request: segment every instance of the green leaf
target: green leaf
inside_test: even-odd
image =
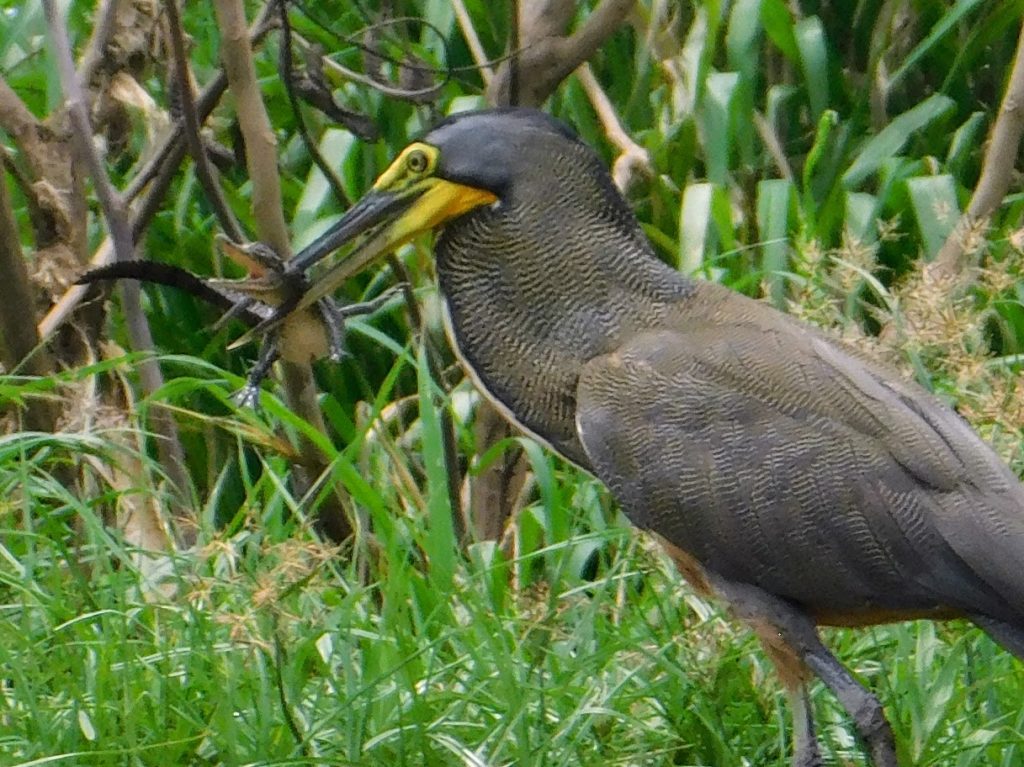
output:
[[[732,203],[727,189],[720,187],[716,187],[713,194],[711,214],[716,227],[718,248],[723,251],[735,250],[738,246],[734,229]]]
[[[762,0],[736,0],[729,15],[728,28],[725,39],[728,65],[730,69],[741,72],[745,80],[752,84],[758,72],[760,58],[757,43],[761,28],[760,15]]]
[[[800,61],[807,89],[812,118],[817,122],[827,106],[829,97],[828,68],[828,53],[825,32],[820,19],[815,15],[798,21],[795,30],[795,37],[800,56]]]
[[[838,124],[838,114],[833,110],[822,111],[817,127],[814,142],[805,162],[802,177],[802,185],[805,197],[810,194],[814,172],[825,151],[833,128]]]
[[[957,0],[954,6],[945,13],[935,25],[927,36],[910,51],[899,66],[890,76],[888,85],[890,89],[895,87],[953,28],[960,21],[969,13],[982,3],[982,0]]]
[[[908,193],[928,259],[932,259],[952,232],[959,218],[960,213],[956,192],[956,183],[951,175],[940,175],[912,178],[907,180]]]
[[[878,199],[873,195],[865,193],[847,192],[845,198],[845,208],[844,225],[847,232],[862,243],[875,243],[878,238],[877,226],[876,222],[878,214]]]
[[[875,136],[867,141],[843,176],[842,181],[847,188],[856,187],[870,175],[879,169],[883,162],[900,152],[913,134],[955,110],[955,101],[941,94],[936,94],[895,118]]]
[[[682,94],[682,98],[678,100],[676,118],[682,119],[696,113],[696,104],[700,102],[703,95],[707,70],[707,58],[706,51],[712,38],[709,28],[707,9],[698,7],[684,41],[680,57],[681,69],[685,84]]]
[[[425,543],[425,549],[430,561],[430,579],[443,592],[450,590],[456,566],[455,555],[457,544],[454,532],[441,427],[435,403],[433,380],[430,376],[425,347],[421,344],[417,359],[417,373],[419,408],[422,437],[422,458],[427,479],[427,506],[428,528]]]
[[[732,140],[731,117],[732,102],[739,82],[739,74],[732,72],[726,73],[712,73],[707,79],[707,92],[703,104],[703,142],[705,151],[707,178],[713,182],[723,184],[727,181]]]
[[[946,170],[954,174],[961,170],[974,151],[979,149],[981,140],[979,135],[987,120],[986,113],[978,111],[973,113],[956,131],[951,139],[946,161]]]
[[[769,287],[769,294],[773,305],[780,308],[784,305],[785,288],[783,273],[788,269],[790,209],[795,199],[795,190],[792,182],[782,179],[772,179],[759,182],[757,186],[757,216],[758,232],[762,254],[762,268]]]
[[[696,183],[688,186],[683,194],[680,211],[679,234],[679,245],[677,267],[683,274],[691,275],[701,268],[707,248],[707,242],[711,229],[712,199],[715,185],[708,183]]]
[[[800,64],[801,58],[794,31],[794,22],[787,3],[782,0],[763,0],[761,7],[761,21],[767,35],[785,57],[795,64]]]

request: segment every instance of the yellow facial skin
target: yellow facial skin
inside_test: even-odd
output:
[[[432,174],[436,167],[439,154],[437,148],[425,143],[416,142],[406,147],[392,162],[390,166],[377,178],[372,189],[379,192],[388,191],[393,193],[400,194]]]

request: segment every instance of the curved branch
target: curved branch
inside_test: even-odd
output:
[[[173,58],[173,71],[179,94],[185,142],[194,161],[197,176],[216,215],[221,229],[235,242],[243,241],[243,233],[222,192],[211,164],[200,133],[200,122],[196,108],[191,75],[185,51],[184,30],[175,0],[164,5],[168,18],[169,35]]]
[[[960,272],[970,232],[977,232],[999,207],[1009,190],[1024,129],[1024,26],[1022,26],[1006,90],[989,138],[980,176],[967,209],[927,270],[929,276],[940,279],[953,277]]]
[[[563,32],[571,20],[574,6],[557,0],[549,0],[535,11],[530,19],[521,19],[523,30],[521,43],[523,47],[518,57],[519,75],[519,103],[524,106],[539,106],[569,74],[592,56],[606,39],[611,36],[624,21],[634,5],[634,0],[603,0],[571,36],[564,36]],[[506,63],[499,70],[488,89],[488,97],[494,104],[508,104],[511,94],[511,67]]]
[[[252,184],[252,203],[258,238],[284,257],[290,257],[291,250],[287,225],[285,221],[278,169],[276,140],[259,89],[242,0],[216,0],[214,5],[222,40],[222,60],[229,85],[236,102],[239,125],[245,141],[247,166]],[[326,426],[317,399],[317,392],[309,364],[282,363],[283,376],[286,398],[291,409],[322,433],[326,434]],[[338,486],[335,493],[326,496],[317,514],[320,531],[336,542],[344,541],[353,532],[341,496],[342,490]],[[300,452],[320,477],[329,475],[329,463],[314,442],[301,436]],[[303,469],[295,466],[300,482],[307,486],[311,484]]]

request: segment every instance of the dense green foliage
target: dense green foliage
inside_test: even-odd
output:
[[[111,488],[98,467],[137,461],[156,474],[152,453],[126,448],[125,423],[56,435],[9,433],[0,444],[0,764],[782,765],[788,763],[788,716],[779,687],[752,637],[688,590],[653,546],[630,531],[599,484],[524,439],[536,485],[505,546],[480,541],[461,551],[453,536],[433,382],[399,303],[348,327],[349,359],[316,367],[331,435],[332,481],[346,487],[362,526],[354,544],[340,552],[318,542],[287,482],[289,466],[274,429],[304,430],[268,389],[263,414],[239,412],[228,402],[253,354],[225,351],[240,326],[210,331],[215,312],[170,289],[149,289],[146,307],[169,383],[153,399],[177,409],[202,528],[198,552],[148,556],[125,545],[111,514],[132,504],[165,500],[150,487]],[[650,153],[653,174],[634,185],[629,197],[662,259],[790,309],[877,350],[953,401],[1019,470],[1023,401],[1014,386],[1024,339],[1019,224],[1024,202],[1014,189],[977,246],[987,268],[972,293],[953,303],[914,287],[911,275],[945,240],[970,196],[1013,57],[1024,0],[788,2],[781,0],[646,2],[591,62],[627,132]],[[1015,765],[1024,762],[1024,668],[974,629],[922,623],[826,634],[829,645],[886,703],[906,765]],[[482,83],[447,0],[396,0],[392,10],[426,19],[389,27],[386,53],[454,69],[435,100],[419,107],[350,81],[337,83],[339,101],[373,118],[383,138],[366,144],[306,109],[304,119],[351,201],[360,195],[408,139],[437,115],[483,104]],[[278,75],[277,35],[271,35],[256,60],[278,141],[286,210],[297,248],[314,238],[345,208],[310,162]],[[144,238],[147,255],[206,274],[232,270],[213,253],[214,218],[188,165]],[[0,17],[0,74],[40,116],[60,103],[39,4],[7,1]],[[364,70],[359,4],[327,2],[293,14],[294,29],[353,69]],[[571,76],[548,103],[612,164],[618,156],[579,81]],[[114,181],[124,184],[148,149],[155,114],[132,110],[130,129],[108,145]],[[196,78],[206,83],[217,65],[218,34],[209,4],[191,3],[185,12]],[[829,725],[822,737],[840,765],[864,763],[837,703],[818,689],[814,703]],[[440,334],[428,241],[402,252],[431,333]],[[500,57],[507,37],[506,4],[467,0],[468,10],[488,55]],[[110,360],[64,376],[67,381],[134,379],[133,358],[113,352]],[[465,381],[449,396],[464,456],[477,449],[468,422],[475,398]],[[250,189],[241,164],[222,177],[230,205],[251,233]],[[54,391],[59,382],[0,378],[0,404]],[[376,295],[393,279],[386,269],[345,287],[350,300]],[[169,101],[165,67],[153,65],[141,84],[164,109]],[[77,3],[70,22],[79,45],[89,36],[91,13]],[[63,486],[67,469],[87,475],[95,491],[84,497]],[[229,105],[210,121],[217,139],[233,142]],[[31,244],[30,210],[16,194],[18,220]],[[903,331],[881,344],[872,335],[894,320]],[[127,345],[116,308],[109,334]],[[98,218],[89,233],[94,246],[104,235]],[[488,461],[514,445],[491,446]]]

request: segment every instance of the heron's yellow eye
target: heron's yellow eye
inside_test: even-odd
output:
[[[411,172],[419,174],[425,171],[429,165],[429,159],[425,152],[421,150],[413,150],[407,155],[406,162],[407,167]]]

